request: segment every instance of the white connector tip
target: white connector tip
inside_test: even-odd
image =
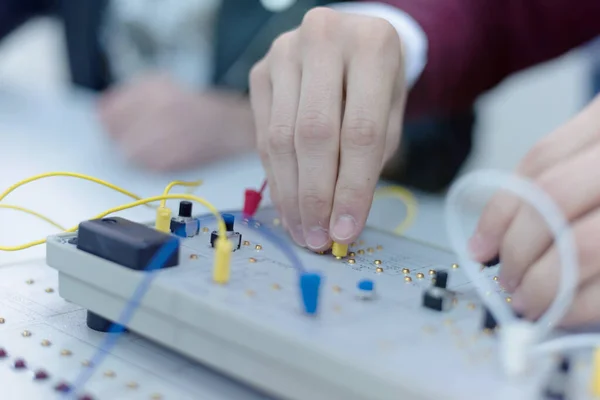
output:
[[[529,368],[531,351],[537,338],[537,332],[534,325],[529,322],[521,320],[517,320],[501,327],[499,331],[499,355],[502,366],[506,374],[510,377],[519,377],[525,374]]]

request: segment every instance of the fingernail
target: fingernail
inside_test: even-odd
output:
[[[294,240],[299,246],[304,247],[306,246],[306,242],[304,237],[304,233],[301,225],[298,225],[290,232]]]
[[[317,250],[325,246],[329,241],[329,236],[327,230],[320,227],[311,228],[306,237],[306,243],[309,248]]]
[[[348,215],[341,215],[338,219],[334,226],[333,233],[335,240],[342,241],[350,239],[354,235],[356,231],[356,221],[352,216]]]
[[[493,245],[493,241],[489,237],[485,237],[484,235],[477,233],[469,240],[469,249],[475,259],[482,262],[486,262],[490,258],[494,256],[489,256],[494,250]]]

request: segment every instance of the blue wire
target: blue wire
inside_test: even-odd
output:
[[[257,230],[261,234],[269,241],[273,244],[280,248],[289,260],[298,273],[305,273],[306,271],[300,259],[291,244],[268,228],[265,224],[257,220],[253,219],[248,219],[248,226]]]
[[[87,382],[98,368],[124,331],[141,300],[145,294],[156,275],[156,270],[163,268],[169,258],[177,248],[178,239],[174,238],[161,247],[154,256],[145,270],[147,272],[123,310],[117,322],[112,324],[102,344],[91,360],[90,367],[82,371],[77,378],[73,386],[69,392],[72,396],[76,396],[78,389],[84,387]],[[300,259],[295,252],[293,247],[287,241],[276,234],[263,223],[254,219],[248,219],[248,226],[255,229],[274,245],[280,248],[285,255],[299,274],[305,273],[306,271]],[[232,213],[237,216],[242,216],[242,213]],[[209,217],[204,220],[209,220],[214,219],[214,217]]]
[[[280,249],[288,259],[295,270],[300,274],[307,272],[300,259],[297,255],[293,246],[283,238],[271,230],[262,221],[251,218],[246,221],[248,221],[248,227],[256,230],[270,242]],[[241,218],[245,218],[242,212],[228,212],[224,214],[228,214]],[[208,216],[202,219],[203,222],[216,220],[215,216]]]
[[[162,269],[173,253],[178,247],[178,239],[174,238],[163,245],[156,253],[145,269],[146,273],[123,310],[117,322],[112,324],[101,346],[92,358],[90,367],[83,370],[79,375],[69,393],[73,396],[77,395],[78,389],[83,388],[87,382],[94,373],[120,337],[125,332],[125,326],[127,326],[141,300],[150,286],[151,282],[157,275],[156,270]]]

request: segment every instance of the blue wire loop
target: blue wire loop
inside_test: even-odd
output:
[[[92,358],[90,368],[83,369],[75,380],[70,393],[74,398],[82,387],[83,388],[116,343],[119,338],[124,332],[133,315],[157,274],[156,271],[162,269],[170,257],[178,247],[178,239],[174,237],[158,250],[144,271],[147,272],[136,288],[133,294],[116,322],[112,324],[100,347]]]
[[[306,271],[300,259],[291,244],[271,230],[264,224],[257,220],[253,219],[248,219],[248,226],[255,229],[270,242],[280,249],[290,261],[291,265],[295,268],[298,273],[305,273]]]
[[[144,277],[138,285],[128,302],[122,311],[117,321],[112,324],[102,343],[97,351],[91,359],[90,367],[82,370],[75,380],[74,384],[67,394],[75,398],[77,394],[86,384],[115,345],[117,341],[124,332],[133,315],[157,274],[158,270],[162,269],[174,251],[177,249],[178,239],[175,236],[158,250],[144,271],[147,272]],[[259,221],[254,219],[248,219],[247,222],[249,227],[255,230],[283,252],[299,275],[303,275],[307,272],[291,244],[271,230],[266,225]],[[229,213],[241,217],[243,213]],[[212,216],[205,219],[206,220],[216,219]]]

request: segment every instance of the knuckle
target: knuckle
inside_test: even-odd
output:
[[[382,18],[369,18],[368,22],[362,23],[356,32],[355,40],[357,40],[361,49],[373,54],[381,55],[385,60],[398,59],[398,51],[401,49],[401,42],[400,37],[396,29],[386,20]]]
[[[386,20],[382,18],[369,18],[369,22],[361,24],[361,33],[360,37],[364,38],[371,46],[376,45],[400,44],[398,33],[394,27]]]
[[[325,27],[335,19],[337,13],[329,8],[325,7],[316,7],[311,9],[304,15],[302,23],[303,26],[318,27]]]
[[[390,22],[382,18],[377,18],[374,24],[374,30],[379,38],[391,44],[399,44],[400,43],[398,32]]]
[[[268,151],[277,154],[288,154],[293,153],[294,147],[294,130],[292,126],[286,125],[273,125],[269,127],[268,146]]]
[[[270,52],[278,54],[281,53],[287,54],[291,41],[293,32],[285,32],[277,37],[273,42],[271,46]]]
[[[335,11],[325,7],[317,7],[308,11],[305,15],[302,22],[302,28],[301,32],[303,36],[313,39],[327,37],[335,31],[334,24],[336,24],[338,13]]]
[[[265,140],[259,140],[257,143],[257,149],[260,157],[264,164],[268,161],[269,157],[269,150],[268,145]]]
[[[354,204],[358,204],[363,205],[372,202],[372,195],[369,191],[366,185],[349,184],[345,183],[340,185],[336,190],[336,198],[339,198],[340,203],[347,205]]]
[[[535,144],[527,154],[524,158],[519,166],[518,170],[523,174],[530,177],[538,175],[544,168],[551,153],[551,149],[549,143],[543,140]]]
[[[355,118],[348,122],[345,128],[345,137],[350,144],[355,147],[372,147],[376,145],[380,138],[379,130],[377,124],[373,119],[367,118]]]
[[[564,194],[568,196],[568,195],[572,193],[565,193],[565,183],[558,180],[556,178],[553,174],[542,174],[537,180],[536,178],[536,183],[542,191],[552,198],[552,199],[563,212],[567,212],[566,207]]]
[[[314,190],[310,190],[303,193],[300,198],[300,203],[303,209],[308,210],[313,214],[321,215],[329,209],[330,201],[325,194]]]
[[[335,132],[330,118],[324,113],[320,111],[313,110],[303,113],[299,120],[297,133],[299,137],[304,143],[311,144],[320,144],[331,140],[335,138]]]
[[[250,72],[249,77],[250,84],[251,88],[255,88],[263,84],[268,78],[268,71],[264,60],[261,60],[253,66]]]

